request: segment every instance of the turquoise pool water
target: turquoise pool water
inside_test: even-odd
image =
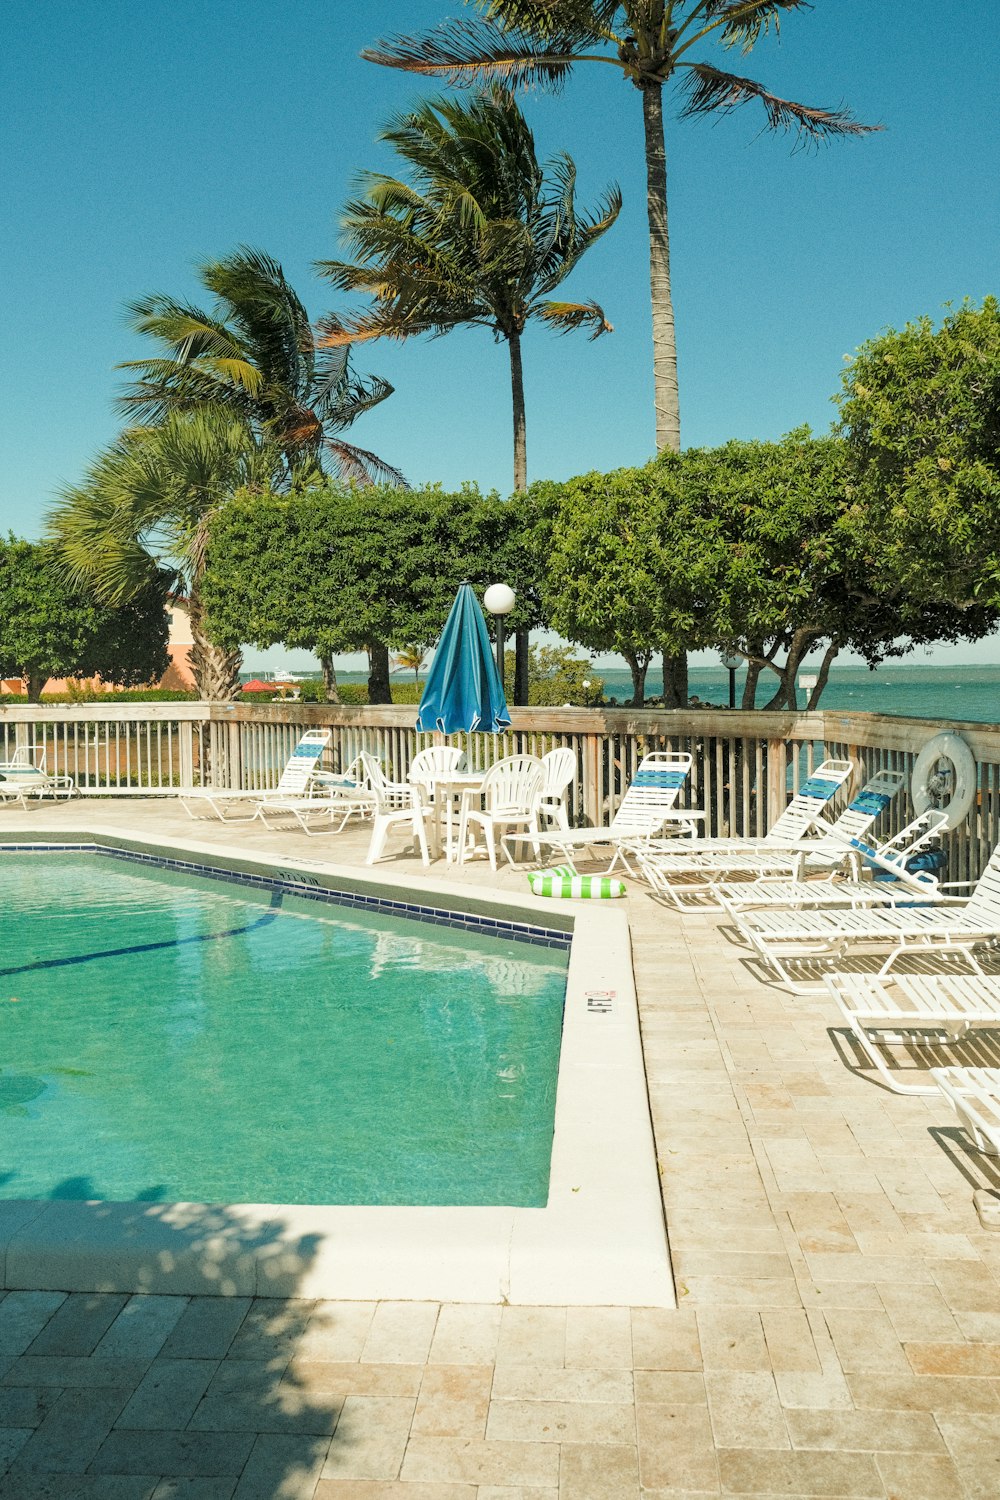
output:
[[[0,854],[0,1197],[327,1204],[544,1205],[547,1197],[567,955],[563,952],[134,863],[100,854]]]

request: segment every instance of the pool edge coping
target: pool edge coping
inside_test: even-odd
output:
[[[364,1208],[303,1205],[203,1205],[0,1200],[0,1288],[36,1290],[207,1293],[217,1294],[572,1305],[676,1305],[649,1108],[626,911],[604,902],[576,903],[555,913],[542,899],[501,893],[476,895],[452,881],[421,881],[418,891],[445,910],[495,916],[498,908],[518,913],[514,920],[571,933],[548,1203],[545,1208]],[[275,857],[234,847],[92,825],[83,833],[17,831],[2,844],[65,846],[79,839],[113,848],[194,855],[204,865],[319,874],[351,891],[415,895],[386,869],[339,866],[332,861]]]

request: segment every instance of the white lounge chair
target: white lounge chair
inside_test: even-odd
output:
[[[607,826],[589,826],[568,830],[561,828],[543,830],[530,841],[538,859],[540,845],[549,848],[546,863],[555,858],[575,870],[574,853],[607,845],[613,846],[613,857],[605,873],[610,873],[619,862],[629,868],[624,849],[640,846],[671,826],[679,833],[694,836],[696,823],[706,817],[705,810],[677,808],[676,804],[691,767],[692,757],[688,753],[651,752],[641,761],[620,805]]]
[[[823,988],[823,973],[809,983],[788,969],[789,962],[813,961],[829,968],[827,960],[866,949],[887,954],[878,971],[881,977],[892,971],[901,956],[914,954],[962,955],[977,973],[983,974],[979,951],[1000,941],[1000,848],[998,844],[969,898],[947,896],[945,886],[934,903],[888,909],[852,910],[752,911],[736,917],[739,932],[783,983],[799,993],[811,994]]]
[[[330,743],[331,731],[327,729],[307,730],[293,749],[276,787],[268,791],[207,786],[180,788],[178,794],[188,814],[193,818],[209,816],[224,821],[251,821],[262,816],[262,809],[268,804],[305,796],[324,750]],[[234,815],[230,815],[230,808],[235,809]]]
[[[509,840],[538,834],[538,807],[545,779],[542,763],[537,757],[522,754],[504,758],[489,768],[479,788],[466,790],[462,794],[458,836],[458,863],[464,863],[469,852],[470,835],[475,839],[476,829],[481,829],[492,871],[497,869],[496,849],[498,832],[508,830],[502,842],[506,852]],[[473,805],[478,798],[480,806]]]
[[[46,753],[44,749],[38,754],[27,747],[19,747],[9,762],[0,764],[0,801],[19,804],[27,809],[29,799],[71,797],[77,794],[77,788],[71,776],[48,773],[45,768]]]
[[[715,885],[711,893],[732,916],[757,908],[819,908],[888,906],[936,901],[941,888],[932,872],[907,870],[907,863],[948,828],[947,814],[936,810],[924,812],[892,838],[879,845],[872,841],[855,839],[843,845],[842,857],[851,874],[845,878],[835,867],[818,879],[783,879],[767,873],[755,879]],[[851,866],[860,859],[884,878],[859,878],[861,872]],[[833,829],[826,839],[837,837]]]
[[[374,801],[372,837],[366,859],[368,865],[374,864],[382,855],[389,830],[397,824],[405,824],[410,828],[421,853],[422,861],[425,866],[430,862],[425,826],[427,811],[419,786],[408,783],[393,782],[387,779],[380,762],[368,752],[362,752],[360,757]]]
[[[831,869],[851,855],[850,842],[879,816],[904,781],[903,773],[878,772],[833,823],[827,822],[820,813],[851,774],[852,764],[844,760],[824,762],[806,781],[763,839],[710,838],[679,841],[649,840],[634,848],[641,874],[654,889],[682,908],[694,901],[699,906],[718,904],[714,889],[741,872],[758,876],[773,874],[798,879],[807,868]]]
[[[305,792],[299,795],[265,794],[257,804],[257,816],[270,828],[274,819],[279,822],[294,819],[308,836],[340,832],[352,817],[365,818],[374,814],[375,798],[368,784],[360,756],[340,775],[315,771],[311,774]]]
[[[937,1047],[956,1043],[975,1030],[1000,1030],[1000,979],[969,975],[895,974],[890,981],[868,974],[841,972],[827,976],[826,982],[855,1040],[887,1087],[900,1094],[933,1095],[937,1086],[933,1073],[924,1073],[924,1083],[905,1083],[897,1070],[890,1069],[880,1049],[893,1044],[906,1048]]]
[[[967,1068],[951,1067],[933,1070],[932,1076],[936,1086],[952,1104],[960,1121],[979,1150],[990,1155],[1000,1154],[1000,1069],[984,1067]]]

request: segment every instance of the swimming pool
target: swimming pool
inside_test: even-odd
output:
[[[252,886],[99,853],[0,854],[0,1198],[230,1203],[543,1206],[547,1201],[567,962],[566,948],[520,942],[459,926],[442,926],[359,906],[327,905],[259,877]]]

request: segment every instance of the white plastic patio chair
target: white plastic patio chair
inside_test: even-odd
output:
[[[304,798],[308,793],[310,781],[331,738],[331,729],[316,729],[304,732],[292,751],[275,788],[265,791],[258,789],[223,788],[210,786],[180,788],[178,794],[188,814],[193,818],[213,816],[223,821],[252,821],[261,816],[265,805],[295,798]],[[229,816],[227,809],[232,806],[237,809],[237,816]]]
[[[977,1149],[990,1155],[1000,1155],[1000,1069],[985,1067],[966,1068],[953,1067],[933,1070],[932,1076],[937,1087],[952,1104],[961,1123],[967,1131]]]
[[[890,982],[869,974],[839,973],[827,976],[827,984],[856,1042],[888,1088],[900,1094],[934,1095],[937,1085],[934,1073],[923,1073],[924,1083],[904,1083],[898,1071],[890,1069],[880,1049],[895,1043],[906,1049],[925,1047],[936,1048],[956,1043],[976,1030],[1000,1030],[1000,978],[986,979],[978,975],[895,974]]]
[[[378,759],[368,752],[361,752],[360,758],[374,802],[372,837],[366,857],[366,864],[372,865],[381,857],[389,830],[397,824],[405,824],[410,828],[421,853],[422,862],[426,867],[430,863],[425,823],[427,810],[419,787],[407,782],[401,783],[388,780]]]
[[[823,973],[810,983],[789,970],[788,963],[816,962],[829,968],[828,959],[866,949],[887,954],[877,973],[883,977],[893,970],[901,955],[962,955],[976,973],[984,974],[978,950],[1000,942],[1000,848],[998,844],[968,899],[946,895],[947,886],[941,886],[936,900],[919,906],[864,910],[754,911],[737,916],[737,929],[779,979],[797,993],[811,994],[823,989]]]
[[[467,766],[466,754],[459,747],[448,745],[432,745],[417,752],[411,761],[407,777],[410,782],[421,787],[427,801],[433,800],[434,784],[435,778],[449,774],[463,772]]]
[[[500,830],[515,830],[521,834],[533,834],[538,832],[538,805],[546,776],[542,763],[537,757],[522,754],[508,757],[497,762],[487,771],[479,788],[466,790],[462,795],[458,837],[458,861],[461,865],[467,858],[470,833],[474,840],[476,830],[481,829],[492,871],[497,869],[496,852],[497,835]],[[472,806],[476,798],[482,804],[478,807]]]
[[[24,745],[16,749],[10,761],[0,765],[0,801],[16,802],[27,808],[29,798],[58,797],[70,798],[78,792],[72,777],[48,773],[45,768],[47,751],[43,748],[39,753]]]
[[[542,757],[541,762],[544,769],[544,779],[538,806],[539,817],[547,820],[562,830],[568,831],[567,791],[577,776],[577,757],[575,751],[567,747],[552,749]]]
[[[531,841],[538,859],[540,846],[551,851],[545,859],[555,858],[575,871],[574,853],[609,843],[613,848],[613,856],[605,874],[621,863],[630,870],[624,851],[653,838],[667,826],[693,835],[696,821],[706,818],[703,810],[677,808],[676,804],[693,762],[689,753],[651,752],[642,759],[618,809],[607,826],[590,826],[573,829],[559,828],[541,831]]]

